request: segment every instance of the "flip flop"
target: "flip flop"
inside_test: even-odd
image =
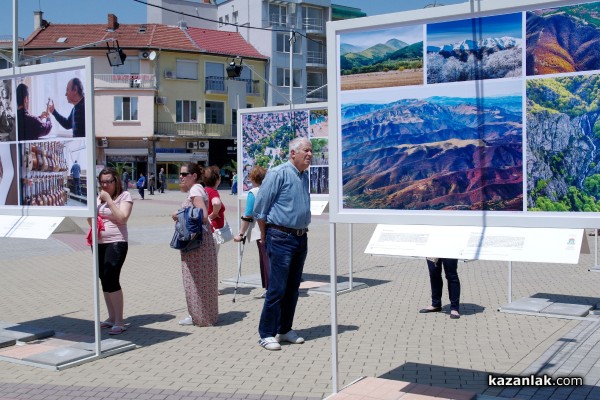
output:
[[[112,328],[114,325],[114,323],[109,321],[103,321],[100,325],[100,327],[104,329],[107,328]]]
[[[113,325],[111,329],[108,332],[109,335],[118,335],[123,333],[128,329],[125,326]]]

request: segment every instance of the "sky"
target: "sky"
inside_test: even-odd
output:
[[[59,23],[63,24],[76,23],[91,24],[106,23],[108,13],[116,14],[120,23],[141,23],[146,22],[146,4],[133,0],[18,0],[18,26],[19,36],[25,38],[33,32],[33,12],[41,9],[44,13],[44,19],[52,23]],[[417,9],[436,3],[445,5],[463,3],[468,0],[337,0],[332,3],[360,8],[369,16]],[[14,0],[0,0],[0,38],[7,40],[12,38],[13,30],[13,16],[12,7]]]

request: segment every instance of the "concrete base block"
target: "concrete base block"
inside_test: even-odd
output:
[[[0,336],[0,348],[12,346],[16,344],[16,340],[13,338],[9,338],[4,336]]]
[[[546,299],[536,298],[522,298],[502,306],[500,311],[509,311],[528,312],[532,312],[537,313],[546,308],[553,303]]]
[[[540,313],[572,316],[582,317],[587,315],[592,308],[592,306],[586,305],[577,304],[559,303],[554,303],[549,306],[543,309]]]
[[[55,334],[54,330],[32,326],[31,325],[0,322],[0,336],[14,339],[18,341],[25,342],[41,339],[53,336]]]
[[[90,351],[69,347],[58,348],[45,352],[32,355],[29,357],[23,358],[23,361],[39,364],[57,367],[63,364],[74,362],[91,356],[95,353]]]

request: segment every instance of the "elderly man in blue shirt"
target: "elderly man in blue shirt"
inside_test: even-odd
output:
[[[312,145],[308,138],[296,138],[289,142],[289,161],[269,170],[257,195],[254,210],[261,232],[261,240],[265,243],[270,263],[270,271],[269,284],[259,324],[259,345],[268,350],[281,350],[280,342],[300,344],[305,341],[292,328],[295,311],[299,295],[299,288],[307,252],[307,238],[308,226],[311,221],[308,171],[312,158]]]

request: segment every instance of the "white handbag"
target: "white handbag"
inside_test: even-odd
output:
[[[225,223],[223,227],[219,229],[215,229],[213,233],[213,236],[216,244],[222,244],[232,240],[234,236],[232,230],[227,221],[225,221]]]

